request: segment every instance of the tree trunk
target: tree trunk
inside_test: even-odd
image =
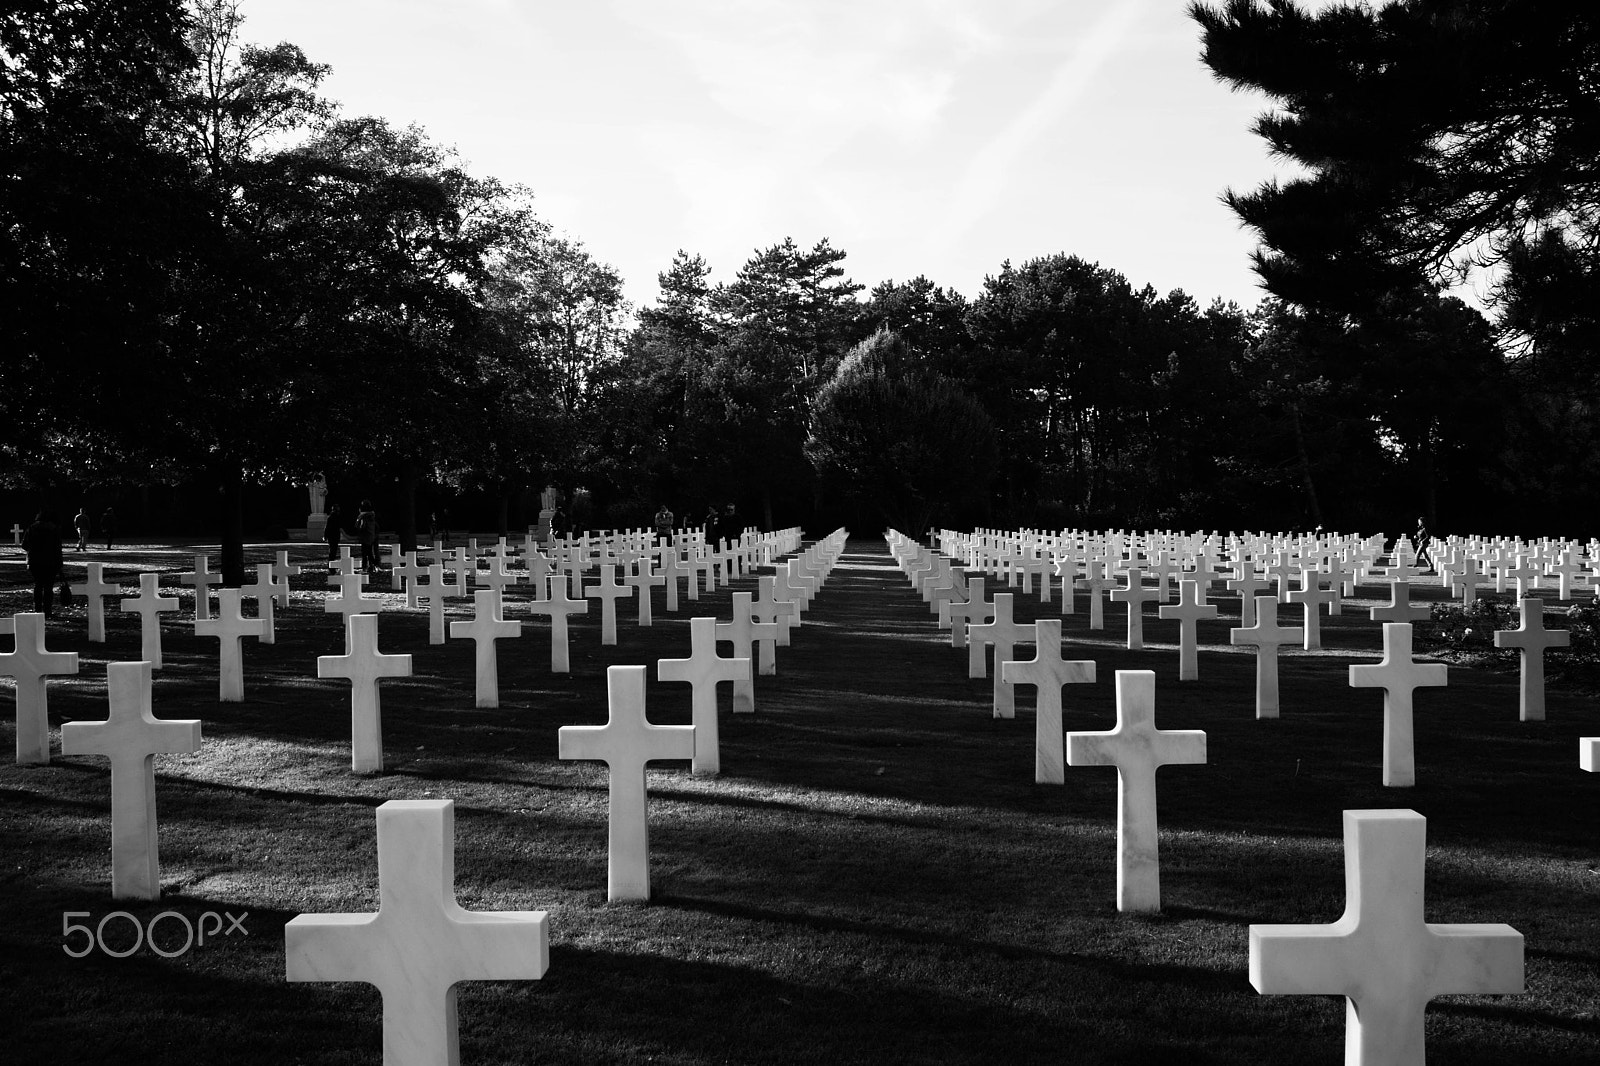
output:
[[[763,483],[762,490],[763,518],[762,530],[771,531],[774,527],[770,485]]]
[[[414,552],[417,546],[416,535],[417,488],[420,479],[414,466],[408,464],[403,470],[399,479],[400,512],[397,528],[401,552]]]
[[[1290,410],[1297,463],[1310,510],[1313,525],[1319,527],[1323,525],[1323,518],[1313,479],[1298,406],[1291,406]]]
[[[503,537],[508,536],[510,509],[513,490],[507,482],[501,482],[498,495],[499,502],[498,511],[498,536]]]
[[[221,491],[221,570],[224,587],[237,588],[244,584],[243,492],[242,469],[236,464],[227,462],[220,471]]]

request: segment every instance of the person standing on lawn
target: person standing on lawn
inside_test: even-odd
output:
[[[323,535],[328,547],[328,560],[330,565],[339,558],[340,538],[341,534],[339,509],[337,504],[329,504],[326,513],[326,522]]]
[[[46,619],[52,618],[54,610],[54,587],[63,570],[63,541],[61,532],[51,512],[42,510],[23,535],[22,545],[27,561],[27,567],[34,582],[33,601],[34,611],[45,614]]]
[[[86,544],[90,526],[90,521],[86,512],[86,506],[81,506],[73,521],[77,534],[76,552],[86,552]]]
[[[361,502],[361,509],[356,517],[355,529],[360,542],[361,554],[361,570],[369,574],[376,573],[379,568],[377,547],[378,533],[378,522],[372,502],[368,499]]]

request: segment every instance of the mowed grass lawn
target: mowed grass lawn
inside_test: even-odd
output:
[[[571,676],[551,676],[546,621],[499,647],[501,708],[474,709],[471,642],[428,643],[426,616],[391,594],[380,647],[414,655],[415,676],[383,683],[386,772],[351,773],[348,682],[316,680],[315,657],[343,650],[339,619],[320,610],[321,575],[300,576],[271,647],[247,640],[245,702],[217,702],[217,641],[194,638],[184,612],[168,616],[153,705],[158,718],[202,718],[205,745],[194,755],[156,757],[163,899],[145,904],[110,899],[109,775],[105,759],[55,755],[49,767],[0,766],[0,999],[11,1027],[6,1062],[378,1063],[381,999],[371,985],[286,983],[283,926],[298,913],[376,910],[375,808],[388,799],[454,799],[456,896],[467,909],[548,911],[551,965],[543,981],[463,983],[458,996],[463,1063],[1100,1063],[1339,1064],[1345,1009],[1337,997],[1258,996],[1246,980],[1249,923],[1332,923],[1344,909],[1342,810],[1410,807],[1428,817],[1427,920],[1509,923],[1526,936],[1526,994],[1441,997],[1427,1011],[1430,1062],[1486,1065],[1600,1062],[1600,777],[1578,770],[1577,738],[1600,733],[1594,695],[1553,686],[1547,722],[1518,722],[1516,671],[1451,668],[1449,687],[1417,693],[1415,789],[1383,789],[1379,777],[1382,692],[1347,688],[1346,667],[1378,659],[1382,629],[1361,608],[1380,602],[1377,586],[1324,625],[1325,652],[1283,656],[1281,720],[1253,718],[1254,655],[1226,647],[1238,601],[1222,596],[1223,620],[1202,625],[1201,681],[1177,682],[1176,626],[1146,608],[1146,651],[1122,650],[1123,607],[1108,604],[1106,631],[1090,634],[1085,603],[1064,620],[1069,656],[1095,659],[1099,682],[1066,689],[1068,729],[1111,728],[1115,670],[1155,669],[1159,726],[1206,730],[1210,762],[1159,772],[1163,914],[1131,918],[1115,911],[1115,771],[1069,767],[1065,786],[1035,786],[1033,689],[1020,688],[1015,720],[991,717],[988,680],[974,680],[876,537],[855,538],[770,677],[757,678],[757,714],[733,718],[723,689],[721,776],[693,778],[686,763],[660,763],[649,773],[653,898],[649,905],[606,903],[606,768],[556,759],[559,726],[604,723],[607,665],[650,664],[649,713],[658,724],[689,721],[689,686],[654,681],[656,659],[688,655],[688,617],[729,613],[730,592],[754,590],[751,577],[689,603],[645,630],[623,609],[618,647],[600,646],[598,612],[573,624]],[[146,945],[124,958],[67,956],[62,914],[92,926],[119,910],[146,924],[160,912],[245,914],[243,928],[167,959]],[[54,746],[61,722],[105,718],[105,662],[139,657],[137,616],[108,611],[108,643],[88,644],[81,606],[50,626],[49,647],[80,653],[81,674],[49,684]],[[127,586],[139,568],[191,569],[182,549],[96,553]],[[0,614],[27,608],[19,558],[0,562]],[[132,925],[119,917],[103,927],[112,951],[133,945]],[[1059,617],[1056,605],[1017,595],[1018,618]],[[181,923],[164,918],[155,939],[169,954],[182,944]],[[11,751],[13,720],[6,714],[0,745]]]

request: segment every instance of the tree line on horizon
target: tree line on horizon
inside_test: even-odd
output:
[[[1558,533],[1596,486],[1593,221],[1569,172],[1551,163],[1538,196],[1493,200],[1490,148],[1427,135],[1472,112],[1473,89],[1392,115],[1408,64],[1441,64],[1421,35],[1441,25],[1485,51],[1511,28],[1490,0],[1426,0],[1311,16],[1286,3],[1195,6],[1208,64],[1225,80],[1273,94],[1282,107],[1257,125],[1272,146],[1305,162],[1311,177],[1226,199],[1264,239],[1256,264],[1269,293],[1254,309],[1136,286],[1115,270],[1065,253],[1001,265],[971,299],[920,276],[866,287],[851,280],[830,240],[759,248],[728,282],[712,283],[705,259],[681,250],[662,272],[654,306],[629,308],[617,272],[537,217],[529,190],[477,175],[418,128],[344,115],[317,91],[328,71],[291,44],[248,45],[233,0],[44,0],[0,14],[0,330],[0,480],[37,492],[179,481],[213,487],[226,574],[242,575],[242,499],[252,484],[321,474],[390,487],[403,543],[415,543],[419,493],[442,487],[504,501],[527,487],[584,488],[593,526],[642,525],[664,499],[681,510],[728,501],[765,527],[843,520],[919,532],[933,525],[1393,529],[1423,514],[1439,529]],[[1495,272],[1490,319],[1445,292],[1450,279],[1473,268],[1463,248]],[[1501,108],[1528,94],[1539,64],[1512,46],[1501,59],[1527,68],[1490,81]],[[1564,22],[1541,2],[1524,32],[1600,36],[1588,15]],[[1529,162],[1501,143],[1503,178]]]

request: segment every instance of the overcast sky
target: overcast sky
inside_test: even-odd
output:
[[[1198,31],[1177,0],[275,0],[242,0],[245,40],[268,45],[286,39],[334,70],[322,88],[349,116],[371,114],[422,126],[434,141],[456,148],[473,173],[529,186],[542,216],[619,270],[635,305],[655,302],[658,275],[679,248],[705,256],[716,280],[729,280],[753,252],[790,236],[805,247],[824,237],[847,254],[847,274],[865,286],[922,275],[972,297],[999,265],[1063,251],[1117,269],[1136,286],[1184,290],[1205,306],[1215,296],[1253,307],[1260,295],[1247,260],[1255,240],[1217,199],[1226,186],[1247,189],[1280,171],[1247,127],[1266,99],[1230,92],[1199,61]]]

